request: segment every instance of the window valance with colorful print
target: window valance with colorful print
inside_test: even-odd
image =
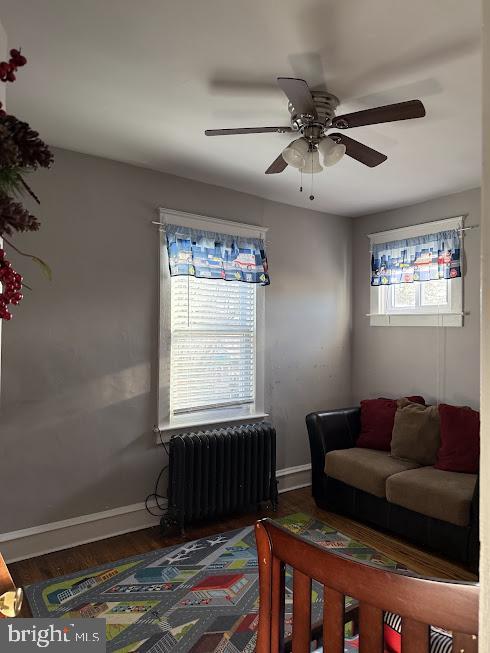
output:
[[[264,240],[257,238],[237,236],[168,224],[165,226],[169,264],[171,277],[179,275],[247,282],[265,285],[270,284]]]
[[[457,228],[436,233],[389,242],[373,244],[371,285],[375,286],[419,282],[441,279],[451,279],[461,276],[460,232]]]

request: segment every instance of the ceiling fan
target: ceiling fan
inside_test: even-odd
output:
[[[324,167],[328,167],[338,162],[345,154],[370,167],[375,167],[386,161],[387,156],[348,136],[338,132],[326,134],[332,129],[342,130],[375,124],[424,117],[426,112],[423,103],[419,100],[412,100],[336,116],[335,112],[340,100],[332,94],[324,91],[311,91],[303,79],[280,77],[276,81],[289,100],[290,126],[205,130],[205,135],[211,136],[274,132],[283,133],[300,133],[300,137],[294,140],[286,147],[264,173],[269,174],[281,173],[289,164],[304,173],[317,173],[323,170],[320,160],[321,154]]]

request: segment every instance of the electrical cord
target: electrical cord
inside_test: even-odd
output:
[[[163,474],[168,470],[169,466],[167,463],[160,471],[155,482],[154,492],[148,495],[145,500],[145,510],[151,515],[155,517],[160,517],[163,515],[152,512],[148,504],[149,500],[154,500],[156,504],[156,508],[163,514],[168,510],[168,497],[159,493],[159,487]],[[163,442],[161,431],[158,428],[158,433],[160,441],[160,444],[164,449],[169,458],[169,450],[167,444]],[[159,501],[166,501],[167,505],[162,505]]]

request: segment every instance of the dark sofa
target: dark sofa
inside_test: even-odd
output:
[[[440,471],[430,467],[407,465],[390,457],[388,453],[354,447],[360,431],[360,409],[356,407],[311,413],[306,418],[311,453],[312,475],[312,493],[317,505],[324,509],[346,515],[402,537],[421,547],[426,548],[463,563],[476,572],[478,568],[479,548],[479,484],[477,478],[471,475]]]

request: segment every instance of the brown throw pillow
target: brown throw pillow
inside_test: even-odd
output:
[[[417,462],[422,465],[434,465],[440,445],[440,424],[438,406],[423,406],[401,398],[398,402],[398,408],[395,415],[391,444],[391,456]]]
[[[392,435],[395,414],[397,409],[397,400],[384,398],[362,400],[360,406],[360,414],[361,430],[356,442],[357,447],[374,449],[385,451],[390,451],[390,446]],[[423,397],[417,396],[412,396],[407,398],[411,402],[416,402],[425,405],[425,401]]]

